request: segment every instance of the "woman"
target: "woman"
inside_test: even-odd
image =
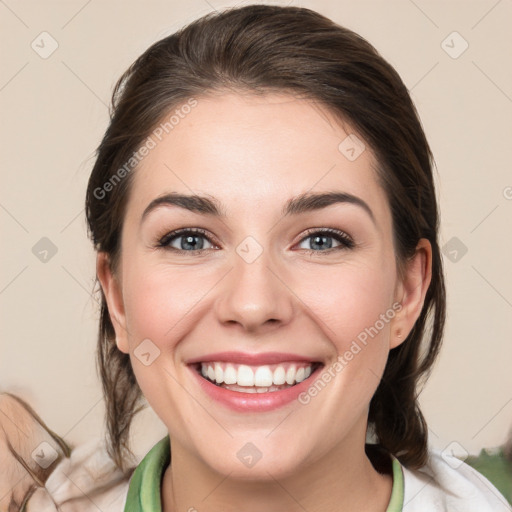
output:
[[[170,433],[155,446],[126,481],[113,488],[126,495],[124,511],[293,511],[509,510],[505,501],[492,484],[464,463],[459,466],[427,448],[427,428],[417,402],[417,383],[428,375],[440,348],[445,316],[445,290],[437,236],[438,220],[430,151],[408,91],[397,74],[364,39],[309,9],[256,5],[209,15],[151,46],[120,79],[114,92],[112,119],[100,146],[87,190],[86,209],[91,238],[97,251],[97,274],[102,296],[98,359],[107,407],[108,450],[120,471],[129,467],[129,427],[145,396]]]

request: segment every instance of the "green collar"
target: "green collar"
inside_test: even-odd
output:
[[[131,478],[124,512],[162,512],[161,505],[161,482],[165,470],[169,464],[170,460],[170,439],[168,434],[152,448],[137,467]]]
[[[165,470],[168,466],[170,461],[170,437],[167,435],[152,448],[137,467],[131,478],[124,512],[162,512],[161,505],[161,482]],[[393,487],[390,501],[386,512],[401,512],[403,506],[404,486],[402,469],[398,460],[392,456],[393,480]]]

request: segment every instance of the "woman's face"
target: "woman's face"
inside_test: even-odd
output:
[[[224,474],[254,479],[282,476],[326,458],[363,451],[369,403],[380,381],[390,348],[404,340],[419,313],[424,293],[420,278],[427,258],[412,268],[411,281],[400,280],[397,274],[390,208],[383,190],[377,182],[374,156],[324,110],[310,102],[278,94],[263,96],[229,94],[197,98],[197,105],[164,135],[149,152],[135,172],[122,233],[120,265],[115,278],[104,268],[100,254],[98,268],[116,330],[118,347],[130,355],[134,372],[145,397],[169,430],[174,460],[182,455]],[[197,230],[201,232],[172,234],[177,230]],[[176,196],[201,196],[199,201]]]

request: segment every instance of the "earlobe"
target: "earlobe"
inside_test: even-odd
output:
[[[110,318],[114,328],[116,336],[116,345],[123,353],[129,353],[126,325],[126,321],[121,286],[115,274],[113,273],[108,255],[102,251],[97,254],[96,268],[97,276],[104,294],[108,309]]]
[[[417,245],[415,253],[406,263],[403,276],[397,288],[395,299],[401,304],[401,308],[395,317],[392,325],[390,337],[390,349],[400,345],[407,337],[413,328],[416,321],[421,313],[428,288],[430,284],[432,272],[432,250],[430,242],[427,239],[421,238]]]

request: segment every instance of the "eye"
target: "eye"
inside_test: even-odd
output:
[[[317,252],[330,252],[330,250],[345,249],[352,249],[355,245],[352,239],[344,232],[330,228],[318,230],[310,230],[307,236],[301,240],[300,245],[307,243],[309,247],[298,247],[300,248]],[[332,244],[334,239],[338,245]]]
[[[165,248],[182,252],[192,252],[214,248],[215,246],[203,230],[196,228],[192,229],[188,228],[170,232],[158,241],[158,247]],[[205,247],[205,243],[211,245],[211,247]]]
[[[185,253],[185,252],[192,253],[217,248],[205,231],[198,228],[187,228],[170,232],[163,236],[158,242],[157,247]],[[343,232],[332,228],[326,228],[324,229],[313,229],[309,230],[308,235],[302,239],[299,244],[299,248],[315,252],[329,252],[333,250],[353,248],[355,245],[350,236]],[[310,247],[302,247],[306,242]]]

